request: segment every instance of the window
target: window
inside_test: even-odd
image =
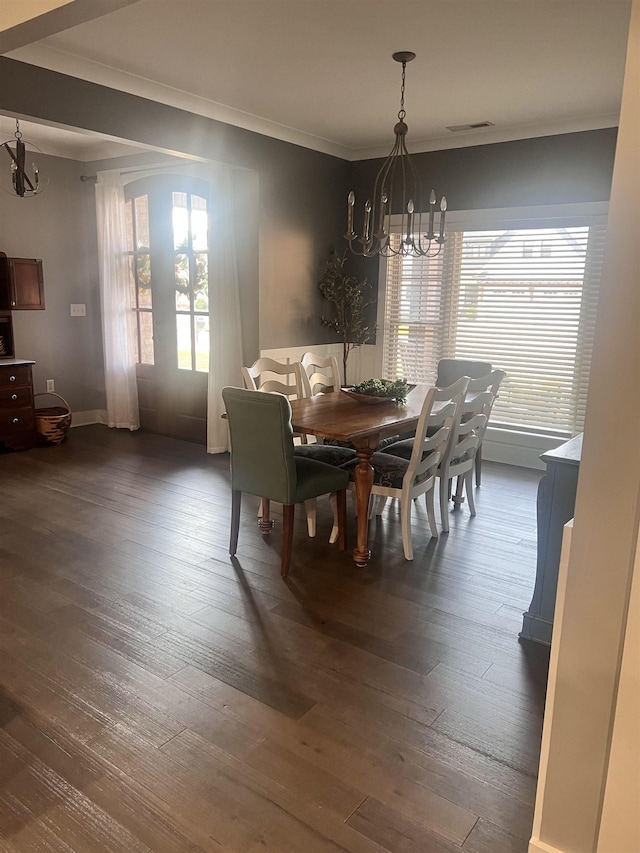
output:
[[[131,300],[136,319],[136,363],[154,364],[153,316],[152,311],[151,268],[149,230],[149,203],[147,194],[127,201],[125,207],[129,261]]]
[[[209,305],[208,202],[205,195],[191,190],[203,183],[176,176],[156,176],[130,183],[126,189],[126,209],[131,295],[131,303],[136,319],[137,364],[159,366],[163,361],[163,368],[207,373],[209,364]]]
[[[176,301],[177,365],[179,369],[207,372],[209,361],[209,309],[208,286],[208,219],[206,198],[185,192],[173,192],[172,220],[173,230]]]
[[[391,258],[387,260],[384,326],[384,378],[404,377],[411,382],[432,382],[441,356],[486,360],[508,372],[493,410],[492,423],[508,428],[571,436],[583,428],[605,229],[601,217],[590,222],[574,220],[576,224],[554,222],[544,226],[486,228],[453,226],[442,254],[434,259]]]

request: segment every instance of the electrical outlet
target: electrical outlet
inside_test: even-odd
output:
[[[70,304],[70,316],[86,316],[86,305],[82,303],[78,304]]]
[[[49,392],[55,392],[55,384],[53,379],[49,379],[47,380],[46,381],[46,391]]]

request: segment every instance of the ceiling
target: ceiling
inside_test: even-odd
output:
[[[631,0],[332,0],[124,0],[113,0],[116,10],[72,26],[73,19],[52,26],[32,27],[7,56],[127,91],[349,159],[382,155],[390,148],[399,104],[401,67],[390,58],[395,50],[413,50],[418,56],[407,67],[406,101],[409,149],[413,152],[613,126],[618,122]],[[452,133],[446,127],[490,121],[493,127]],[[82,159],[91,159],[91,136],[84,136]],[[110,2],[94,2],[94,8],[103,12]],[[14,29],[12,46],[23,31]]]

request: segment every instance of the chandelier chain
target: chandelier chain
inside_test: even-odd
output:
[[[400,109],[398,113],[398,120],[403,121],[406,116],[406,112],[404,108],[405,81],[406,75],[406,62],[402,62],[402,73],[401,92]]]

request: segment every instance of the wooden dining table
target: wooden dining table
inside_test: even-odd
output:
[[[378,402],[371,404],[358,401],[341,391],[336,391],[291,401],[292,425],[295,432],[352,443],[356,450],[359,461],[354,474],[357,508],[357,544],[353,552],[354,563],[361,567],[366,566],[371,558],[371,552],[368,546],[368,509],[374,474],[370,461],[372,455],[381,440],[387,437],[412,431],[416,426],[430,385],[417,385],[410,390],[404,405],[393,402]]]

